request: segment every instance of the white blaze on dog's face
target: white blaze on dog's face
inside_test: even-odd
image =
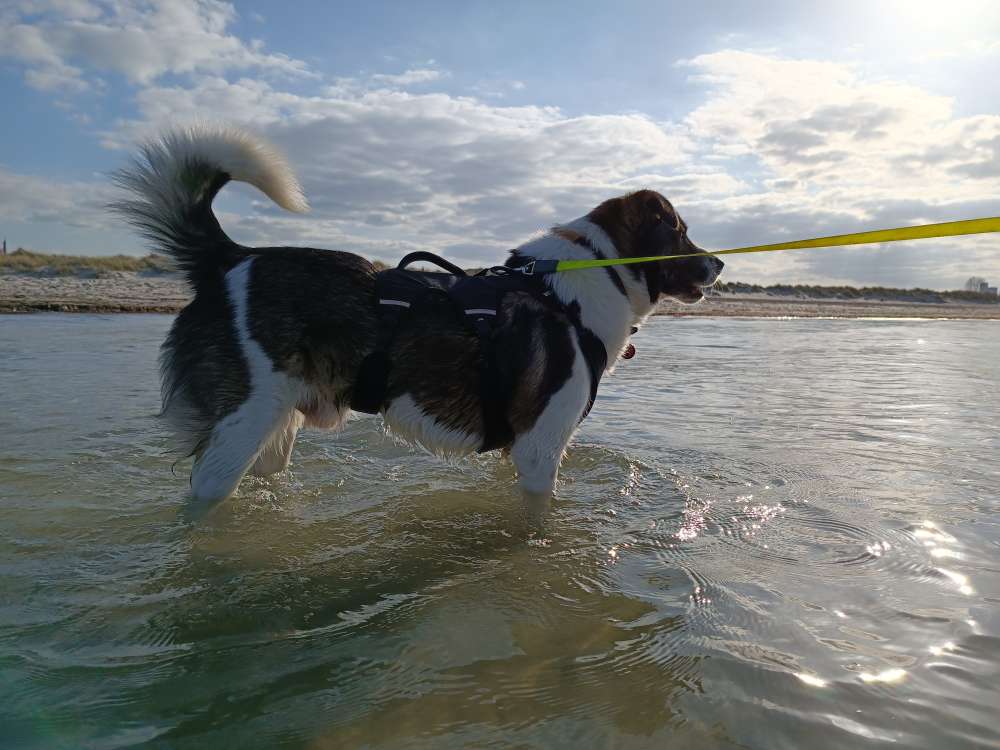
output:
[[[673,207],[663,196],[653,190],[642,190],[603,203],[591,212],[588,218],[603,228],[615,245],[621,257],[635,257],[696,254],[704,252],[687,237],[687,226]],[[630,272],[646,281],[651,303],[655,303],[662,294],[686,303],[694,303],[704,298],[703,289],[715,283],[725,265],[717,257],[695,255],[689,259],[685,258],[625,266]]]

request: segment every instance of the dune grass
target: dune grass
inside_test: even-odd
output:
[[[115,255],[111,256],[79,256],[45,253],[18,248],[17,250],[0,257],[0,273],[31,273],[58,276],[69,276],[81,273],[93,273],[117,271],[130,272],[170,272],[174,270],[169,258],[163,255],[152,253],[146,256]],[[374,259],[373,264],[377,270],[385,270],[391,266],[381,261]]]
[[[41,273],[55,275],[73,275],[83,272],[121,271],[140,272],[165,272],[171,270],[170,262],[165,256],[153,254],[144,257],[123,255],[105,256],[75,256],[34,252],[20,248],[0,258],[0,273]]]

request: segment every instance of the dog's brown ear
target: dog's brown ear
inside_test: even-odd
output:
[[[664,215],[666,212],[664,202],[658,194],[649,191],[645,198],[645,211],[649,216],[658,221],[669,219]]]
[[[649,189],[643,189],[632,194],[626,198],[630,205],[632,219],[637,228],[641,226],[664,223],[668,228],[676,228],[679,224],[677,215],[669,201],[656,191]]]
[[[666,203],[668,214],[665,218],[674,230],[680,230],[681,226],[681,220],[679,215],[669,201],[666,201]]]
[[[644,191],[646,194],[644,207],[647,215],[659,222],[662,222],[672,229],[679,229],[680,225],[679,216],[669,201],[657,192],[651,191]]]

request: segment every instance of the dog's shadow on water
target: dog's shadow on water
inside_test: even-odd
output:
[[[474,457],[458,463],[443,462],[405,447],[390,447],[363,431],[361,441],[378,440],[376,458],[362,450],[338,456],[332,471],[328,454],[308,450],[293,471],[269,479],[245,478],[237,496],[205,514],[202,508],[183,507],[176,530],[187,542],[186,560],[174,569],[174,588],[190,592],[171,615],[180,615],[171,628],[176,639],[187,642],[252,633],[288,633],[337,626],[369,616],[378,619],[387,602],[416,599],[455,580],[487,575],[505,565],[521,566],[530,556],[562,554],[584,568],[604,558],[600,537],[607,519],[593,520],[590,505],[595,486],[605,494],[615,475],[623,486],[634,482],[638,464],[616,453],[581,446],[567,463],[573,469],[550,504],[527,503],[521,496],[511,464],[492,457]]]
[[[630,730],[650,732],[672,719],[662,699],[683,689],[697,659],[668,655],[681,619],[609,585],[598,524],[581,506],[582,479],[562,487],[544,524],[524,515],[511,468],[498,462],[443,469],[452,488],[442,489],[442,469],[421,480],[430,465],[418,459],[407,468],[389,467],[402,480],[361,495],[350,485],[315,484],[315,472],[304,486],[292,475],[246,482],[237,497],[197,523],[178,523],[175,531],[187,541],[182,558],[156,588],[179,594],[147,622],[148,638],[189,646],[174,674],[150,697],[179,722],[168,736],[176,738],[211,732],[217,712],[245,721],[264,718],[287,731],[325,736],[332,748],[375,738],[399,739],[404,725],[418,726],[432,716],[447,726],[471,711],[484,726],[502,726],[516,715],[526,720],[590,710],[611,711],[606,680],[625,690],[639,682],[660,687],[612,717]],[[502,694],[508,687],[520,696],[497,704],[406,687],[425,678],[431,668],[445,680],[473,681]],[[273,707],[325,702],[326,714],[298,717],[294,731]],[[620,662],[601,683],[598,665]],[[583,590],[567,585],[577,575],[588,581]],[[622,464],[603,468],[620,473]]]
[[[187,560],[173,570],[171,587],[190,592],[171,614],[181,616],[169,627],[177,641],[195,642],[216,636],[303,631],[356,621],[367,613],[376,618],[383,602],[420,595],[458,577],[475,576],[538,543],[546,542],[552,521],[535,505],[528,505],[520,498],[510,468],[499,464],[489,477],[477,476],[470,487],[448,490],[398,484],[393,486],[394,498],[360,497],[323,487],[302,493],[293,477],[246,480],[237,497],[208,511],[186,505],[175,530],[188,540]]]

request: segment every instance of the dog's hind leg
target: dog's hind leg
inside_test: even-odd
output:
[[[281,438],[294,418],[295,391],[284,377],[279,376],[274,379],[283,382],[271,384],[277,388],[260,389],[255,388],[250,397],[237,410],[218,422],[213,428],[206,445],[199,454],[192,471],[191,488],[195,500],[201,503],[212,503],[226,499],[234,492],[240,481],[265,449],[274,441]]]
[[[283,429],[279,426],[273,436],[258,456],[250,470],[251,474],[255,476],[268,476],[285,470],[289,466],[292,451],[298,431],[304,425],[305,417],[297,408],[292,413]]]
[[[226,275],[227,295],[233,311],[232,320],[249,376],[249,394],[236,410],[229,413],[215,424],[193,467],[191,483],[193,497],[201,504],[212,503],[225,499],[233,493],[242,478],[279,431],[286,431],[302,393],[302,386],[299,381],[276,369],[274,363],[251,334],[248,319],[248,299],[253,257],[241,262]]]

